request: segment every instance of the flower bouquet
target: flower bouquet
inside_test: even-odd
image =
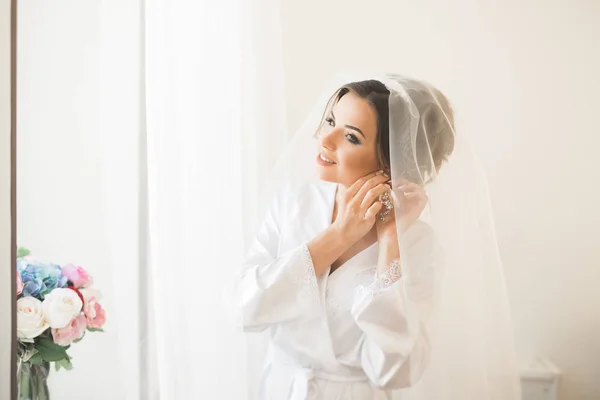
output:
[[[92,332],[101,331],[106,319],[104,310],[98,302],[101,294],[91,287],[93,279],[81,266],[67,265],[62,267],[56,264],[40,262],[31,256],[28,250],[19,248],[17,256],[17,318],[18,394],[19,400],[49,400],[47,380],[50,368],[50,363],[54,363],[57,371],[61,368],[68,370],[72,368],[71,357],[66,353],[71,344],[81,341],[87,330]]]

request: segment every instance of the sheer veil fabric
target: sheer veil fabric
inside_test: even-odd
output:
[[[521,398],[511,319],[500,256],[498,251],[492,212],[485,175],[463,132],[456,126],[450,101],[436,88],[429,83],[406,76],[385,74],[343,74],[332,79],[306,119],[282,153],[267,181],[260,202],[263,214],[277,190],[286,185],[319,182],[315,159],[319,149],[316,137],[327,109],[334,105],[336,91],[346,83],[370,80],[380,81],[388,89],[390,172],[402,272],[402,289],[407,302],[406,308],[408,317],[417,324],[427,337],[430,350],[426,370],[412,377],[411,386],[392,391],[394,400],[434,400],[441,399],[516,400]],[[408,182],[419,184],[427,193],[428,203],[416,222],[404,227],[404,195],[400,187]],[[236,323],[243,324],[240,314]],[[431,261],[423,266],[423,259]]]

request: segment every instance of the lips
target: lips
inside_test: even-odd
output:
[[[317,154],[316,160],[317,164],[323,167],[330,167],[336,165],[335,163],[328,162],[322,158],[320,154],[318,156]]]
[[[320,153],[319,156],[321,160],[330,164],[335,164],[335,162],[329,158],[324,155],[325,154]]]

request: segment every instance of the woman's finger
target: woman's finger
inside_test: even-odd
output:
[[[378,175],[366,181],[357,193],[354,195],[353,200],[355,204],[360,205],[363,201],[368,192],[379,185],[385,184],[389,178],[384,175]],[[388,188],[389,190],[389,185]]]
[[[424,190],[421,186],[415,183],[409,182],[402,185],[398,186],[397,185],[397,189],[405,192],[420,191]]]
[[[375,203],[370,206],[367,210],[365,214],[365,219],[369,220],[374,219],[375,219],[377,215],[381,210],[383,206],[382,202],[376,201]]]
[[[425,193],[417,192],[413,192],[406,195],[402,209],[409,210],[423,209],[428,201],[428,197]]]
[[[397,189],[404,195],[405,198],[412,198],[418,196],[426,196],[426,194],[425,190],[421,186],[414,184],[408,184],[410,185],[405,185]]]
[[[418,197],[425,197],[426,195],[427,194],[423,191],[417,190],[413,191],[402,191],[402,193],[406,196],[404,197],[409,197],[413,198]]]
[[[346,192],[347,197],[350,199],[354,198],[361,189],[365,184],[373,179],[377,179],[379,177],[383,178],[385,176],[382,171],[378,171],[367,175],[360,178],[351,185]]]
[[[385,193],[390,190],[388,183],[381,183],[373,188],[369,190],[363,199],[360,205],[361,209],[367,209]]]

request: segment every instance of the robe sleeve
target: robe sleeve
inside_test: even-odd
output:
[[[270,207],[252,243],[247,252],[238,274],[234,279],[234,297],[237,303],[235,313],[238,325],[245,331],[261,331],[274,324],[296,321],[317,316],[321,309],[317,280],[311,256],[306,243],[302,243],[283,254],[279,254],[279,241],[287,203],[292,195],[290,191],[284,189],[278,193]]]
[[[401,258],[393,261],[385,273],[375,277],[374,281],[368,286],[358,288],[355,297],[351,312],[357,324],[363,333],[360,354],[360,362],[366,374],[374,386],[383,390],[392,390],[411,386],[419,380],[429,363],[430,348],[426,323],[433,309],[442,260],[440,249],[436,245],[432,229],[426,223],[419,223],[406,232],[401,248]]]

